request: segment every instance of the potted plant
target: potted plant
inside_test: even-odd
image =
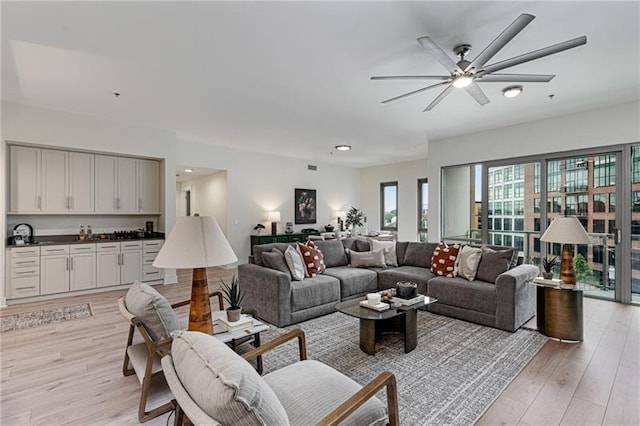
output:
[[[352,226],[354,231],[356,226],[363,226],[364,213],[360,210],[352,206],[346,216],[345,226],[348,232]]]
[[[551,258],[547,256],[546,258],[542,260],[542,266],[544,271],[543,274],[543,278],[546,279],[552,279],[553,277],[553,269],[558,263],[557,255]]]
[[[227,317],[230,322],[234,322],[240,320],[241,304],[245,294],[240,287],[239,279],[234,274],[230,285],[226,284],[221,278],[221,290],[223,294],[223,298],[231,305],[226,309]]]
[[[260,235],[262,230],[266,229],[265,228],[265,226],[263,224],[259,223],[255,226],[254,226],[253,230],[256,231],[256,235]]]

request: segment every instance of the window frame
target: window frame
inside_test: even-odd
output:
[[[417,200],[417,211],[418,215],[417,220],[417,228],[418,234],[423,233],[428,234],[428,223],[426,228],[422,227],[423,222],[422,217],[423,213],[422,212],[422,206],[425,204],[423,198],[423,185],[427,185],[427,192],[428,190],[428,178],[419,178],[417,181],[417,189],[418,193]],[[427,201],[427,209],[428,211],[428,198]]]
[[[388,182],[381,182],[380,185],[380,230],[397,231],[399,223],[398,216],[398,181],[390,181]],[[385,221],[384,218],[385,211],[384,207],[385,201],[385,196],[384,192],[386,187],[395,187],[396,189],[395,193],[396,219],[396,226],[394,227],[384,226]]]

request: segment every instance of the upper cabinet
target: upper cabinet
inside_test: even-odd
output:
[[[55,214],[78,213],[116,214],[160,214],[160,163],[156,161],[114,156],[44,149],[22,146],[12,145],[10,157],[10,195],[11,213],[50,213]]]

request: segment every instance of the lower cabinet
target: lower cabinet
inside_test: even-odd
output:
[[[62,255],[47,255],[41,257],[40,274],[41,295],[60,293],[69,291],[70,263],[69,256],[67,253]]]
[[[96,252],[75,254],[70,255],[70,290],[72,291],[96,288],[97,284],[96,259]]]
[[[103,287],[131,283],[142,278],[142,241],[135,241],[133,242],[99,243],[97,249],[97,287]]]
[[[40,290],[41,295],[60,293],[69,291],[90,289],[96,287],[96,244],[81,244],[83,245],[47,246],[41,247]]]

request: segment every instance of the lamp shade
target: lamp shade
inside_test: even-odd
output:
[[[229,243],[214,217],[189,216],[178,218],[175,225],[153,263],[153,267],[164,268],[202,268],[230,264],[238,260]]]
[[[346,212],[344,211],[335,211],[335,216],[338,218],[344,218],[346,216]]]
[[[591,240],[589,236],[582,225],[576,217],[557,217],[556,216],[540,239],[541,241],[546,242],[570,244],[591,244]]]
[[[281,220],[281,216],[279,211],[271,211],[267,213],[267,221],[272,222],[280,222]]]

